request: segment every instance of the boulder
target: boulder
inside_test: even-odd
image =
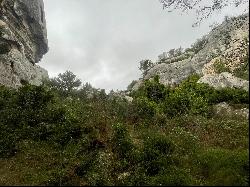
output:
[[[226,72],[222,72],[224,73],[216,74],[206,75],[202,77],[198,80],[198,83],[206,83],[215,88],[216,89],[224,88],[226,87],[235,88],[239,88],[243,89],[247,91],[249,91],[249,81],[238,78],[234,76],[230,73]]]

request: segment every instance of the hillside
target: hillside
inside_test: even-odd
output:
[[[228,86],[244,87],[247,91],[249,89],[248,82],[243,80],[231,81],[236,77],[246,79],[248,80],[249,64],[248,66],[249,48],[249,14],[245,14],[238,17],[228,18],[220,25],[212,29],[212,31],[197,41],[189,48],[185,49],[185,51],[180,52],[168,57],[166,52],[159,56],[159,60],[155,62],[151,69],[147,71],[146,75],[135,85],[134,89],[138,88],[143,79],[150,79],[156,75],[160,75],[160,82],[166,85],[174,85],[178,84],[192,74],[198,74],[204,77],[200,81],[208,83],[213,86],[215,81],[224,83]],[[219,74],[224,72],[229,72],[234,76],[230,79],[226,77],[219,80],[220,75]],[[212,81],[211,79],[216,79]],[[232,84],[226,82],[231,82]]]
[[[42,0],[35,1],[23,0],[0,0],[1,9],[0,22],[1,35],[0,40],[0,173],[0,186],[32,185],[37,186],[160,186],[218,186],[249,186],[249,91],[248,86],[249,62],[247,58],[249,37],[248,32],[248,15],[243,15],[226,21],[221,25],[215,28],[211,32],[188,49],[171,53],[170,58],[168,53],[160,55],[159,61],[154,63],[142,79],[126,91],[106,94],[105,90],[92,87],[89,83],[82,84],[75,74],[69,71],[60,74],[56,77],[42,80],[47,77],[46,70],[41,69],[36,64],[48,50],[46,31]]]

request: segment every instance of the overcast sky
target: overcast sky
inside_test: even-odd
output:
[[[160,54],[172,48],[177,48],[181,46],[185,48],[190,46],[194,42],[209,31],[209,25],[214,21],[221,22],[225,15],[238,13],[240,11],[228,8],[222,13],[204,22],[198,27],[193,28],[192,24],[196,21],[194,13],[185,14],[181,15],[179,12],[169,13],[165,10],[163,10],[159,0],[44,0],[48,34],[49,46],[49,51],[44,57],[42,61],[39,65],[48,70],[50,76],[52,77],[67,70],[74,72],[83,82],[90,82],[94,87],[109,90],[125,89],[130,82],[140,77],[140,72],[138,69],[139,61],[146,59],[156,60]]]

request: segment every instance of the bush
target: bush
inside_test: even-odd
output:
[[[143,156],[143,165],[145,169],[146,173],[146,175],[153,176],[157,175],[162,171],[163,171],[173,164],[172,155],[174,153],[175,147],[172,141],[167,137],[163,135],[157,134],[150,134],[150,136],[145,137],[144,141]]]
[[[204,181],[204,185],[220,185],[218,186],[225,185],[237,185],[244,186],[249,184],[249,160],[248,151],[234,151],[219,149],[210,149],[201,153],[200,153],[195,161],[196,171],[199,171],[199,175]]]
[[[179,168],[178,168],[173,167],[168,170],[165,171],[161,174],[151,178],[151,180],[150,184],[153,186],[158,186],[156,185],[165,186],[188,186],[194,184],[194,181],[192,177],[187,170]]]
[[[249,92],[246,91],[242,89],[234,88],[224,88],[215,91],[213,96],[210,98],[210,102],[213,103],[227,102],[231,104],[249,104]]]
[[[134,111],[132,115],[136,118],[138,119],[142,119],[144,122],[144,120],[148,121],[152,119],[156,114],[160,112],[160,107],[154,101],[150,101],[147,97],[140,97],[135,99],[134,98],[132,105],[133,111]]]
[[[16,93],[15,91],[7,88],[3,86],[0,86],[0,111],[4,110],[11,103],[15,93]]]
[[[176,151],[178,155],[182,156],[187,155],[192,155],[196,154],[197,150],[198,152],[200,148],[201,147],[199,138],[192,133],[193,132],[188,131],[183,127],[181,127],[177,126],[172,129],[169,136],[174,143],[176,147]],[[182,161],[185,162],[185,160]]]
[[[45,87],[41,86],[39,86],[25,85],[18,90],[18,93],[16,99],[16,103],[20,108],[22,110],[34,110],[36,111],[42,109],[46,109],[47,105],[51,102],[53,102],[54,95],[53,95],[51,91],[47,90]]]
[[[248,169],[248,127],[246,119],[230,118],[225,115],[219,116],[207,117],[211,107],[216,103],[224,101],[237,105],[245,106],[248,101],[248,92],[243,90],[230,88],[218,90],[213,89],[206,84],[196,84],[200,76],[194,75],[189,77],[178,86],[170,88],[159,83],[159,77],[146,81],[145,85],[132,94],[134,98],[131,103],[118,97],[107,96],[103,90],[93,89],[88,85],[81,91],[75,89],[75,95],[66,98],[48,87],[26,85],[16,91],[0,86],[0,158],[5,158],[0,160],[0,178],[4,180],[3,184],[13,184],[17,181],[21,184],[48,185],[238,185],[248,185],[247,175]],[[93,98],[88,96],[93,90]],[[7,183],[5,179],[10,179]]]
[[[123,159],[129,159],[134,147],[130,137],[129,138],[129,134],[127,130],[123,124],[117,123],[119,124],[113,125],[113,127],[114,133],[111,142],[112,140],[113,148],[114,152],[116,152],[122,160]]]
[[[154,77],[153,80],[146,80],[143,86],[140,87],[139,90],[133,93],[132,92],[132,96],[136,98],[141,97],[145,97],[149,99],[151,101],[158,103],[163,102],[165,98],[168,93],[170,92],[169,89],[159,82],[159,77],[158,75]]]
[[[10,52],[11,47],[10,46],[9,44],[0,42],[0,55],[5,54],[9,52]]]
[[[166,99],[163,106],[164,106],[164,113],[170,117],[172,117],[187,113],[190,109],[190,104],[191,106],[190,99],[186,93],[181,90],[176,90],[169,94],[169,95]]]
[[[233,71],[233,75],[240,78],[247,80],[249,80],[249,56],[248,54],[245,58],[244,56],[243,63],[239,68],[238,68]]]

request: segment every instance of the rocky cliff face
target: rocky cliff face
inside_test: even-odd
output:
[[[134,91],[142,84],[143,80],[152,78],[156,75],[160,75],[160,82],[166,85],[174,85],[178,84],[192,74],[198,74],[204,77],[199,82],[205,82],[217,88],[226,86],[233,87],[241,87],[248,91],[248,81],[235,78],[237,70],[247,65],[245,60],[248,56],[249,44],[249,15],[245,14],[238,17],[227,19],[220,25],[213,29],[210,33],[199,40],[190,48],[178,55],[170,58],[161,59],[147,72],[145,77],[137,82],[137,83],[133,88]],[[225,71],[230,73],[230,79],[223,79],[224,80],[223,84],[218,84],[225,76],[219,75]],[[166,54],[160,56],[166,56]]]
[[[44,11],[44,7],[43,0],[0,0],[0,84],[16,88],[20,86],[24,82],[28,82],[32,84],[37,85],[41,84],[41,80],[48,77],[47,71],[35,64],[41,60],[43,56],[48,50],[48,46],[45,16]]]

